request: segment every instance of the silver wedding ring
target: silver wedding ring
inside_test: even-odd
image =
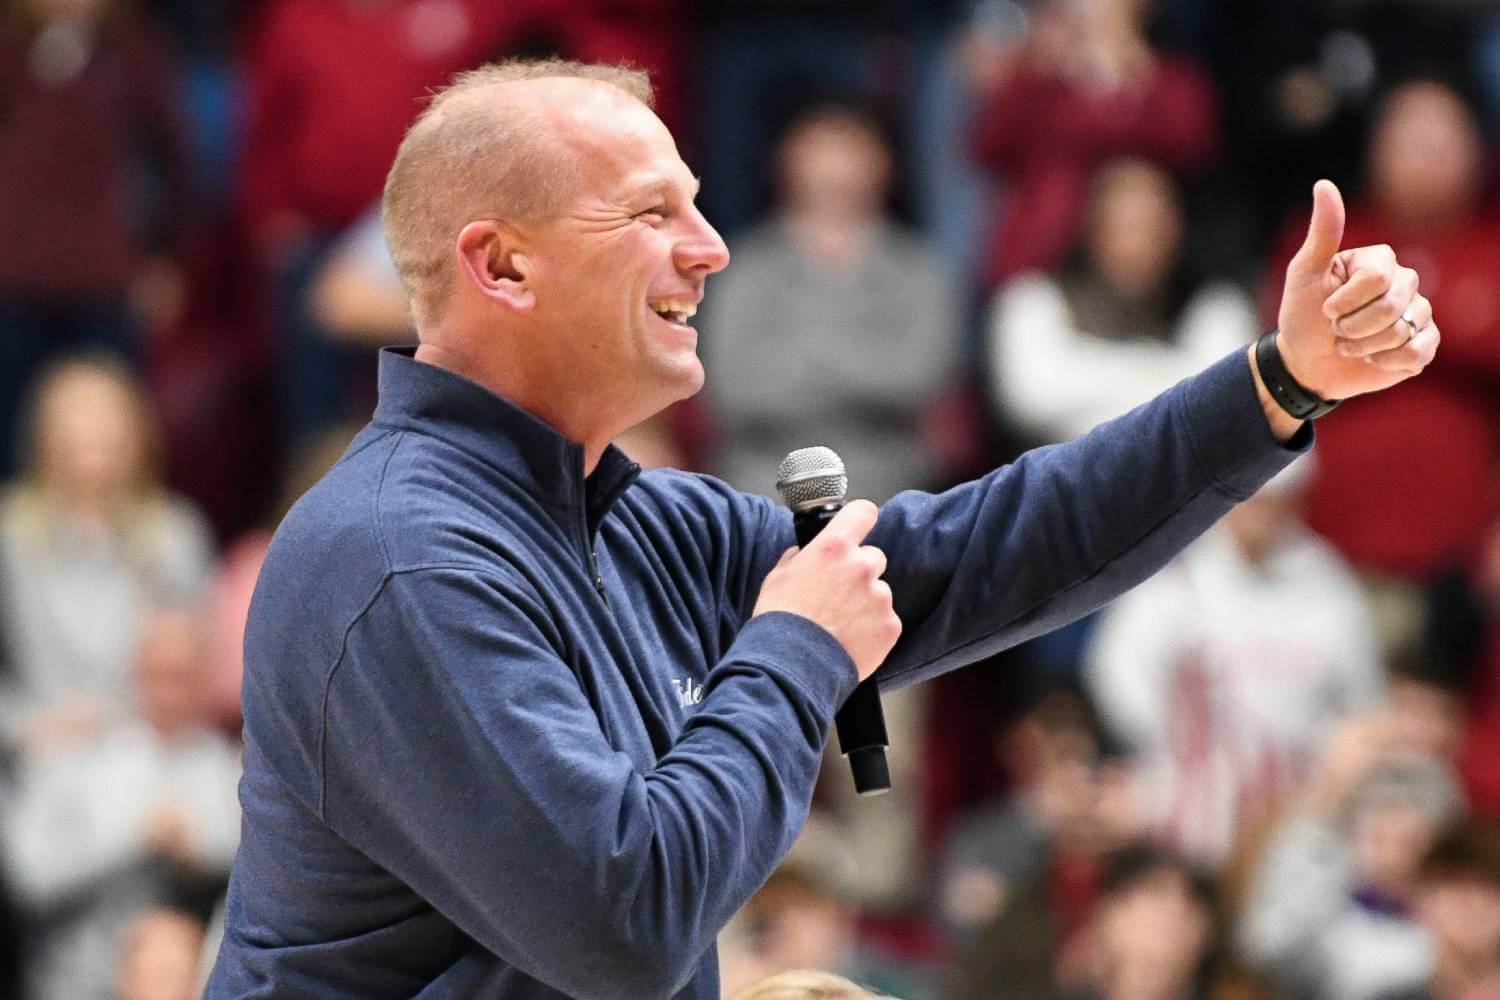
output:
[[[1418,325],[1408,311],[1401,316],[1402,320],[1409,325],[1410,330],[1408,338],[1408,342],[1415,337],[1418,331]]]

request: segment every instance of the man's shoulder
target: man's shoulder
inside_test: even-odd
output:
[[[513,543],[534,536],[557,518],[553,505],[518,486],[505,472],[441,439],[406,430],[373,425],[363,432],[340,462],[293,507],[278,532],[272,547],[294,547],[302,564],[318,553],[335,560],[330,569],[345,575],[371,574],[373,578],[426,566],[453,565],[495,566],[517,557]]]
[[[377,573],[385,571],[378,551],[376,505],[391,458],[399,443],[399,435],[367,426],[333,467],[295,502],[275,530],[261,578],[283,569],[297,577],[316,575],[316,570],[334,568],[323,561],[337,555],[340,576],[358,571],[365,562]]]

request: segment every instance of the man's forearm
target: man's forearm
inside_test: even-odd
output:
[[[889,555],[888,575],[905,632],[878,675],[886,682],[910,683],[968,663],[1084,616],[1152,574],[1240,500],[1248,496],[1298,454],[1285,443],[1303,444],[1296,429],[1283,441],[1274,434],[1245,354],[1236,351],[1204,372],[1076,441],[1036,450],[983,478],[939,495],[901,494],[886,506],[870,539]]]

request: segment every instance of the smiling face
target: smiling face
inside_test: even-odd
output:
[[[558,136],[574,153],[583,170],[578,189],[557,218],[522,228],[527,283],[536,300],[529,317],[537,347],[552,354],[556,371],[589,397],[641,412],[641,418],[699,390],[704,377],[691,320],[704,293],[706,277],[728,264],[728,248],[692,202],[699,185],[681,159],[669,132],[650,110],[637,101],[605,93],[588,102],[573,105],[557,116]]]

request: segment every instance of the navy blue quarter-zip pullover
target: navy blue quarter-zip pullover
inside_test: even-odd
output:
[[[278,531],[257,588],[246,637],[244,833],[230,888],[226,934],[207,998],[577,998],[581,1000],[719,1000],[714,936],[781,860],[803,824],[832,714],[857,682],[850,658],[823,628],[787,612],[750,617],[762,579],[794,539],[788,512],[705,476],[639,469],[613,448],[585,480],[580,446],[485,389],[400,351],[382,353],[377,413],[333,471],[296,506]],[[868,541],[883,548],[904,635],[879,673],[885,687],[927,678],[1078,618],[1144,578],[1297,454],[1271,437],[1242,351],[1074,443],[1038,450],[980,480],[938,495],[905,492],[888,503]]]

